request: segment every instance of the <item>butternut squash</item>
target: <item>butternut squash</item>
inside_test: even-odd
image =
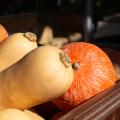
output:
[[[53,38],[53,31],[51,27],[49,26],[45,26],[45,28],[44,28],[41,36],[39,40],[38,39],[38,44],[42,45],[46,45],[49,44],[50,40],[51,42]]]
[[[24,110],[25,113],[29,115],[32,119],[33,120],[45,120],[45,119],[36,113],[33,112],[29,110]]]
[[[60,48],[65,44],[67,44],[69,42],[68,38],[62,37],[54,37],[53,34],[53,29],[51,27],[47,26],[46,25],[39,40],[38,41],[38,45],[50,45]]]
[[[33,119],[27,114],[20,110],[16,109],[8,108],[9,109],[4,109],[0,111],[0,120],[35,120]]]
[[[37,39],[35,35],[35,34],[28,32],[24,33],[15,33],[10,36],[4,41],[0,43],[0,71],[4,70],[5,69],[19,60],[25,55],[29,52],[37,47],[36,39]]]
[[[61,50],[55,47],[51,46],[42,46],[33,50],[26,55],[20,60],[16,63],[12,65],[8,68],[1,72],[0,73],[0,86],[1,84],[0,91],[0,108],[5,108],[9,107],[22,109],[26,109],[45,102],[52,100],[66,92],[67,90],[70,86],[73,80],[73,70],[68,56]]]

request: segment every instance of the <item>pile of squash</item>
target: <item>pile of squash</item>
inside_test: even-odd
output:
[[[68,43],[63,45],[63,39],[62,42],[62,47],[60,44],[59,47],[47,43],[41,46],[38,46],[38,41],[36,35],[30,32],[20,33],[14,33],[9,36],[6,30],[1,24],[0,31],[0,91],[0,120],[45,120],[43,118],[32,111],[28,110],[30,108],[43,103],[50,101],[63,111],[68,111],[92,97],[96,95],[106,89],[114,85],[117,79],[117,77],[114,66],[108,56],[100,48],[95,45],[89,43],[81,42],[74,42]],[[44,40],[42,37],[42,44],[45,41],[49,41],[47,37],[44,37]],[[53,41],[51,37],[50,41]]]

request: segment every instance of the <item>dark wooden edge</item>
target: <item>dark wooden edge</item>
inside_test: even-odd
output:
[[[82,18],[80,14],[72,14],[74,13],[68,14],[59,14],[55,13],[47,14],[40,14],[36,13],[32,12],[34,13],[23,13],[15,15],[0,16],[0,24],[4,25],[7,30],[7,31],[12,32],[25,31],[23,30],[35,31],[36,33],[36,29],[38,32],[42,30],[44,26],[48,25],[52,26],[53,29],[54,27],[54,33],[55,31],[64,32],[75,32],[82,31]]]
[[[117,83],[112,87],[102,92],[94,97],[90,99],[84,103],[75,108],[60,118],[59,120],[103,120],[120,107],[120,82]]]
[[[0,24],[1,24],[6,28],[8,32],[12,33],[13,32],[21,32],[26,30],[33,31],[37,28],[38,24],[38,14],[34,13],[24,13],[20,14],[14,15],[0,16]]]

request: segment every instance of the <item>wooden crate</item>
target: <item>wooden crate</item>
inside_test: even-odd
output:
[[[12,33],[14,32],[27,31],[27,30],[31,31],[35,31],[37,27],[38,21],[38,15],[34,13],[30,13],[28,14],[11,15],[5,16],[0,16],[0,24],[4,25],[8,32]]]
[[[39,36],[41,31],[45,25],[51,25],[55,31],[56,33],[63,32],[63,34],[67,33],[68,32],[75,32],[77,31],[82,32],[82,21],[80,16],[78,15],[72,15],[74,16],[67,15],[69,16],[61,15],[62,16],[56,15],[47,15],[49,16],[43,15],[39,15],[35,13],[30,13],[28,14],[22,14],[10,16],[1,16],[0,19],[0,24],[2,24],[4,25],[8,32],[12,33],[14,32],[29,31],[37,33]],[[112,120],[112,117],[119,114],[120,100],[120,93],[119,95],[120,89],[120,83],[119,81],[116,85],[105,91],[94,97],[90,99],[84,103],[75,108],[64,115],[61,116],[59,120],[103,120],[105,119]],[[54,106],[51,102],[47,102],[47,103],[42,104],[34,107],[35,110],[47,120],[50,120],[54,114],[60,111],[59,109]],[[112,50],[114,49],[105,48],[104,50],[109,56],[113,62],[120,64],[119,59],[120,61],[120,52],[118,51]],[[120,119],[119,117],[118,120]]]

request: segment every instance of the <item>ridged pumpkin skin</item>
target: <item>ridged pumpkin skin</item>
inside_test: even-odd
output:
[[[108,57],[101,49],[94,45],[89,43],[79,42],[74,42],[76,43],[71,43],[63,47],[63,51],[67,53],[70,56],[72,65],[75,63],[79,63],[80,66],[75,70],[74,68],[74,79],[72,84],[68,91],[62,96],[58,98],[53,101],[55,105],[64,110],[68,110],[83,102],[99,93],[104,90],[115,84],[116,77],[114,68],[109,58]]]
[[[4,41],[8,36],[8,32],[7,31],[4,27],[4,26],[0,24],[0,42]]]

